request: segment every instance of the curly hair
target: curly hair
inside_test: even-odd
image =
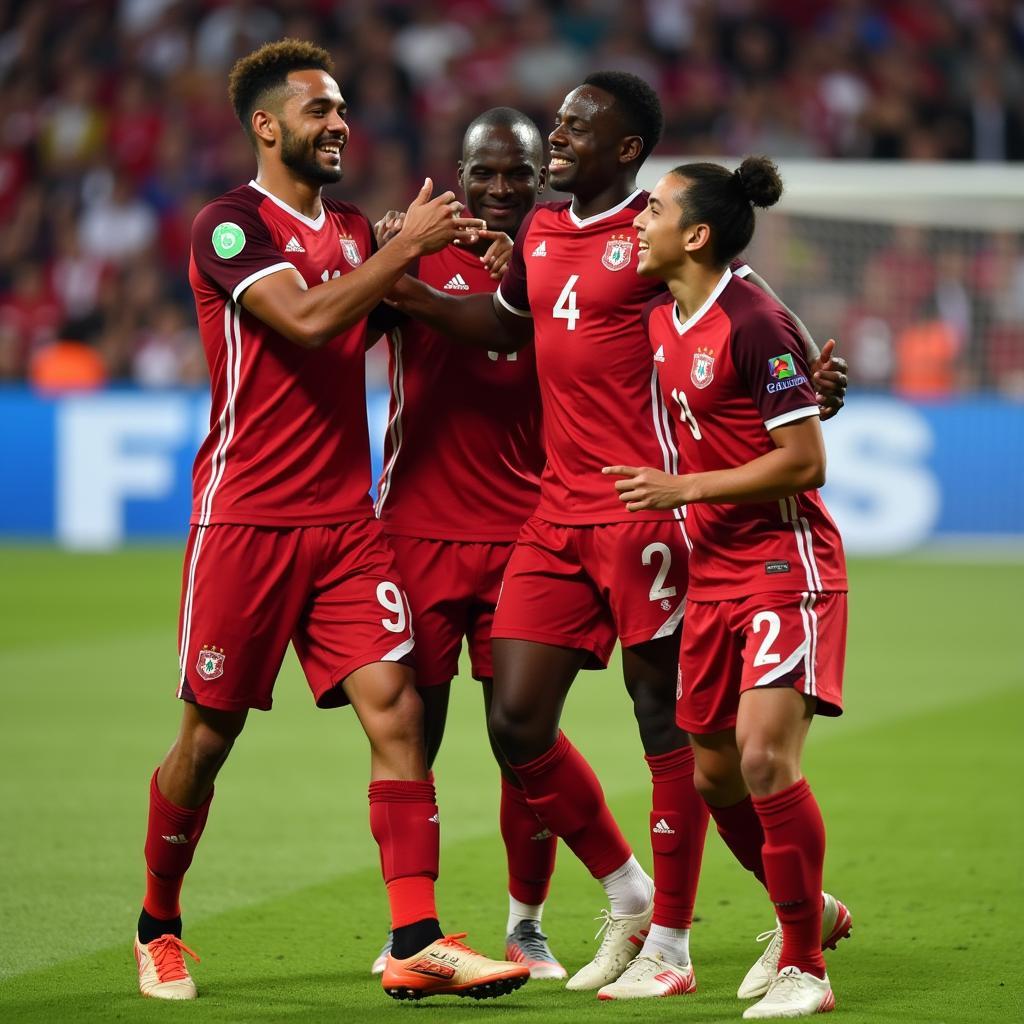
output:
[[[229,98],[244,129],[252,137],[251,117],[253,112],[264,102],[268,93],[280,89],[286,84],[288,74],[294,71],[314,69],[325,71],[329,74],[333,72],[333,62],[327,50],[307,41],[288,38],[266,44],[236,62],[229,75]]]
[[[642,140],[643,148],[636,165],[641,166],[659,142],[663,127],[663,116],[660,102],[654,90],[646,81],[631,73],[618,71],[598,71],[587,76],[582,84],[596,87],[610,94],[614,99],[627,133],[639,135]]]

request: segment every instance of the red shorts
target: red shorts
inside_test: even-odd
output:
[[[180,682],[178,696],[203,706],[225,710],[270,709],[272,690],[290,639],[295,649],[318,707],[333,707],[349,703],[340,684],[353,671],[372,662],[403,660],[413,648],[411,617],[392,553],[376,520],[370,519],[330,526],[273,528],[238,525],[192,526],[186,548],[179,628]]]
[[[682,618],[688,577],[688,553],[679,524],[673,520],[611,523],[591,526],[563,526],[532,516],[522,529],[506,571],[492,631],[494,638],[520,639],[590,651],[589,668],[606,666],[618,635],[625,648],[675,633]]]
[[[845,592],[810,593],[776,592],[717,602],[689,601],[680,652],[680,682],[676,716],[677,724],[689,733],[704,734],[735,728],[740,693],[759,687],[792,687],[817,699],[816,714],[835,716],[842,714],[842,685],[847,623],[847,596]]]
[[[401,576],[407,583],[406,590],[415,624],[417,644],[414,657],[417,673],[417,686],[423,688],[444,684],[457,676],[462,637],[467,639],[472,674],[475,679],[492,678],[494,673],[491,651],[491,628],[503,573],[513,548],[512,543],[471,542],[424,539],[393,535],[388,538],[394,550]]]

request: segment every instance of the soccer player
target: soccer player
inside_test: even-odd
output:
[[[443,737],[450,692],[463,637],[468,645],[472,675],[482,683],[485,710],[490,708],[493,680],[490,631],[502,577],[520,528],[537,504],[540,474],[544,464],[539,393],[532,345],[511,353],[470,349],[411,319],[389,333],[391,404],[376,510],[393,547],[406,588],[417,632],[416,683],[423,701],[428,768],[433,764]],[[489,230],[474,246],[454,245],[420,259],[412,271],[419,279],[447,294],[493,294],[498,278],[485,263],[490,233],[514,235],[534,205],[546,179],[542,139],[536,125],[522,112],[499,106],[476,117],[465,133],[458,173],[469,215],[485,220]],[[509,859],[509,911],[505,957],[529,966],[532,978],[565,978],[566,972],[550,951],[540,925],[558,842],[531,810],[515,776],[498,756],[502,771],[499,823]],[[372,970],[384,970],[387,945]]]
[[[515,352],[534,339],[543,410],[546,461],[538,506],[520,534],[507,569],[492,631],[495,679],[490,715],[491,731],[522,784],[529,803],[548,829],[564,840],[604,888],[610,902],[597,955],[567,982],[571,989],[599,989],[616,981],[638,953],[660,964],[656,979],[645,978],[640,995],[678,995],[696,988],[687,945],[708,813],[693,787],[693,755],[674,718],[680,620],[684,609],[687,553],[677,512],[649,511],[636,516],[626,512],[600,474],[604,465],[658,461],[671,470],[677,459],[673,434],[639,313],[664,285],[636,275],[634,217],[647,200],[636,184],[636,173],[661,136],[661,110],[656,96],[644,81],[625,73],[600,71],[566,97],[550,137],[549,184],[573,195],[571,203],[539,204],[518,231],[512,260],[495,296],[455,297],[403,278],[391,295],[403,309],[457,339],[495,351]],[[563,703],[579,670],[605,666],[617,636],[622,641],[624,674],[652,778],[651,840],[654,853],[654,883],[641,868],[606,806],[600,785],[588,764],[557,727]],[[826,370],[821,389],[845,382],[835,371]],[[741,824],[749,832],[760,827],[753,810]],[[644,455],[640,460],[608,457],[625,452]]]
[[[431,200],[429,179],[408,210],[400,233],[376,254],[370,223],[354,206],[321,198],[322,185],[340,180],[348,131],[345,106],[325,51],[308,43],[286,40],[264,46],[235,64],[230,77],[231,100],[257,155],[258,176],[203,208],[193,226],[190,277],[212,381],[211,429],[195,461],[193,510],[184,566],[178,695],[184,702],[180,734],[151,779],[146,855],[147,885],[134,946],[142,994],[167,999],[194,999],[197,991],[184,962],[179,894],[209,813],[216,777],[252,708],[269,710],[276,675],[291,639],[318,707],[354,706],[371,747],[370,822],[379,847],[395,931],[382,985],[396,999],[443,993],[485,997],[517,989],[529,976],[522,965],[488,960],[440,930],[434,900],[439,848],[437,805],[424,760],[421,706],[407,659],[414,646],[408,605],[394,561],[368,499],[369,459],[364,387],[366,317],[411,262],[460,238],[476,238],[450,191]]]
[[[765,157],[747,157],[734,173],[709,162],[680,165],[660,180],[634,222],[638,232],[638,270],[643,278],[666,281],[670,291],[649,303],[644,313],[651,349],[660,355],[659,379],[664,401],[679,420],[680,462],[686,473],[620,465],[606,468],[626,509],[637,514],[688,507],[684,528],[691,544],[689,594],[680,658],[681,688],[676,722],[692,736],[698,787],[708,801],[723,808],[750,798],[763,830],[763,848],[752,866],[766,886],[782,927],[778,969],[762,999],[744,1012],[744,1019],[788,1018],[829,1011],[835,1004],[822,956],[824,828],[821,813],[800,767],[801,753],[814,714],[841,715],[847,579],[841,538],[816,489],[825,481],[825,450],[804,346],[793,322],[779,304],[731,272],[730,263],[749,243],[755,226],[754,208],[777,203],[783,188],[774,164]],[[848,912],[833,899],[830,913],[848,931]]]

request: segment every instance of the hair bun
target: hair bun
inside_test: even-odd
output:
[[[777,203],[783,192],[783,185],[776,164],[766,156],[747,156],[733,173],[734,177],[745,196],[752,205],[759,208],[767,208]]]

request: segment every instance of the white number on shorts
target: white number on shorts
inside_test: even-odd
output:
[[[702,440],[702,435],[699,426],[690,408],[686,394],[682,389],[673,388],[672,395],[680,408],[682,421],[687,424],[695,440]]]
[[[655,542],[644,547],[642,554],[642,561],[645,566],[651,565],[655,555],[660,556],[661,563],[649,594],[649,600],[654,601],[676,596],[677,590],[675,586],[665,587],[664,584],[671,566],[671,551],[665,543]]]
[[[768,652],[777,639],[781,629],[781,623],[778,614],[772,611],[760,611],[754,617],[752,623],[752,629],[755,634],[760,634],[762,625],[767,625],[767,633],[758,650],[753,663],[755,667],[780,663],[780,654]]]
[[[383,618],[381,622],[384,628],[392,632],[399,633],[405,631],[407,618],[403,596],[399,588],[392,582],[386,581],[378,584],[376,592],[377,599],[383,608],[395,614],[395,619]]]
[[[566,329],[571,331],[575,329],[576,322],[581,315],[577,308],[577,297],[574,288],[580,276],[574,274],[569,277],[561,291],[553,307],[552,316],[556,319],[560,318],[567,320]]]

